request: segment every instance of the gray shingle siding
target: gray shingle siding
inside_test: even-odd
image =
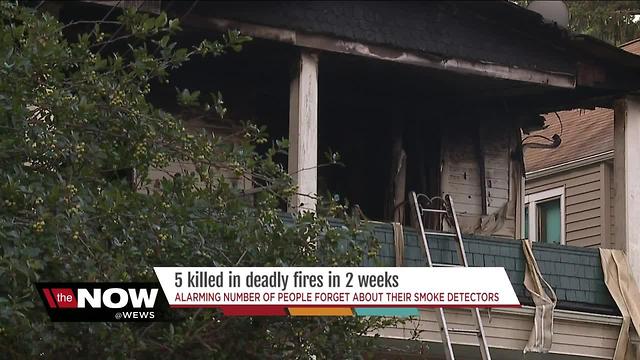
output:
[[[543,276],[556,292],[558,299],[558,308],[607,314],[617,314],[618,310],[605,285],[598,250],[594,249],[545,244],[534,244],[533,251]],[[467,258],[471,266],[496,266],[505,268],[516,293],[523,304],[533,304],[523,284],[525,264],[520,241],[470,235],[464,235],[464,241]],[[395,266],[395,254],[393,238],[393,230],[391,224],[375,223],[374,234],[381,246],[379,257],[382,266]],[[433,263],[457,264],[457,254],[454,240],[450,238],[433,236],[429,238]],[[426,258],[421,248],[417,234],[414,230],[405,227],[405,266],[425,266]],[[365,265],[374,265],[371,261]]]
[[[596,249],[548,244],[534,243],[533,252],[545,280],[552,286],[558,298],[557,308],[562,309],[604,314],[619,315],[619,311],[606,287],[600,261],[599,251]],[[520,241],[473,235],[463,235],[465,249],[470,266],[491,266],[504,267],[518,297],[522,304],[529,305],[533,303],[524,285],[525,262]],[[379,252],[377,258],[366,258],[362,266],[395,266],[395,249],[392,224],[388,223],[371,222],[366,226],[380,243]],[[454,265],[458,264],[455,240],[449,237],[433,236],[429,237],[431,254],[434,263]],[[426,266],[426,257],[421,247],[417,232],[411,228],[404,226],[405,266]],[[283,219],[287,224],[292,222],[291,214],[283,214]],[[331,226],[344,226],[340,221],[330,221]]]

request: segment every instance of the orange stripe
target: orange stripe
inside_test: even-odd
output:
[[[325,307],[300,307],[296,308],[288,308],[290,315],[295,316],[353,316],[353,312],[351,308]]]

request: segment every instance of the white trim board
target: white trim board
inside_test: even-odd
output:
[[[533,171],[527,172],[525,174],[525,180],[531,180],[558,173],[594,164],[599,162],[603,162],[614,158],[614,150],[610,150],[605,152],[570,161]]]
[[[561,245],[566,245],[566,222],[565,188],[564,186],[560,187],[526,195],[524,199],[524,208],[529,207],[529,240],[536,242],[538,237],[536,224],[537,222],[537,203],[552,200],[558,198],[560,199],[561,235]],[[523,223],[526,221],[525,216],[525,210],[522,211]],[[521,233],[524,238],[524,226]]]

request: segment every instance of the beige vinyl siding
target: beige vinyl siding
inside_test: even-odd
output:
[[[599,359],[612,359],[620,328],[621,318],[599,315],[590,315],[583,318],[573,318],[566,312],[555,310],[553,345],[550,354],[580,356]],[[482,319],[491,353],[498,358],[520,359],[533,328],[533,308],[526,307],[521,309],[493,309],[490,320],[485,310],[481,311]],[[408,339],[417,334],[417,340],[429,343],[426,358],[440,359],[442,342],[435,311],[431,309],[421,309],[419,318],[377,331],[381,338]],[[455,354],[464,359],[480,359],[477,336],[452,333],[451,337]],[[446,317],[449,327],[458,328],[471,328],[473,324],[471,315],[468,310],[456,309],[446,309]]]
[[[601,188],[603,184],[600,164],[594,164],[588,166],[540,178],[525,181],[525,191],[526,195],[560,187],[565,187],[565,214],[566,244],[571,246],[590,247],[601,247],[604,231],[611,232],[608,221],[606,230],[604,226],[605,222],[603,218],[603,200],[601,194]]]

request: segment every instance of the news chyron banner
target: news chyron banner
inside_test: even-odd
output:
[[[82,321],[138,322],[161,321],[180,321],[184,315],[175,309],[186,308],[218,308],[226,316],[416,316],[420,308],[441,307],[520,307],[519,301],[503,268],[481,268],[448,267],[442,268],[414,267],[254,267],[158,267],[154,269],[160,283],[83,283],[73,282],[37,283],[36,286],[51,320],[55,322]]]
[[[211,267],[155,267],[155,271],[161,287],[170,308],[220,308],[224,315],[231,316],[306,316],[310,315],[343,316],[359,315],[402,316],[418,315],[418,308],[441,307],[477,307],[488,308],[521,306],[504,269],[496,267],[443,267],[439,268],[419,267],[236,267],[229,268]]]

